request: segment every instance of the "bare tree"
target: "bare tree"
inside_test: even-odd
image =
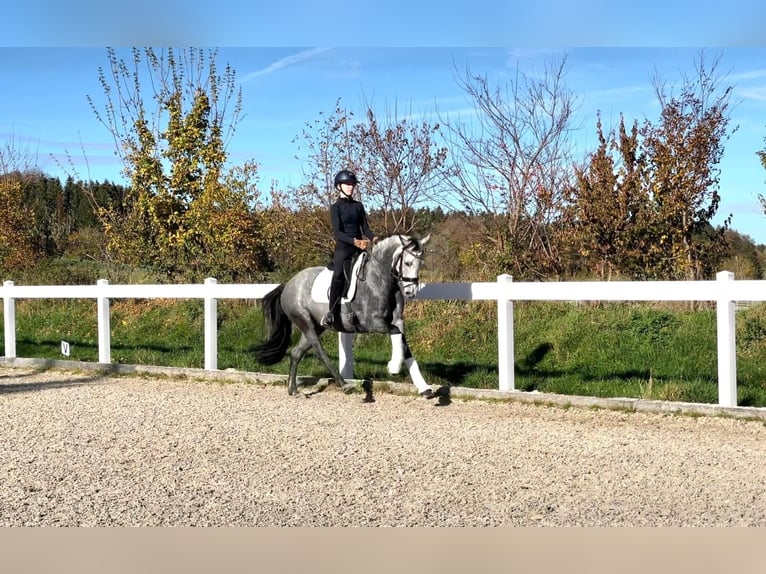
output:
[[[295,158],[303,162],[304,183],[296,188],[287,190],[272,189],[272,203],[282,210],[282,222],[293,227],[285,229],[285,236],[295,235],[295,226],[289,223],[288,213],[300,214],[300,249],[306,252],[301,261],[308,261],[332,252],[333,241],[330,227],[329,208],[337,196],[333,183],[334,174],[341,169],[358,169],[354,158],[358,155],[354,150],[351,136],[354,114],[342,105],[342,99],[338,98],[331,114],[320,112],[318,118],[306,124],[300,135],[293,138],[292,143],[297,144],[298,150]]]
[[[11,133],[9,137],[0,145],[0,174],[39,172],[38,163],[37,152],[33,150],[31,140],[22,141],[17,137],[15,133]]]
[[[410,233],[416,225],[415,209],[435,199],[435,191],[444,178],[447,149],[438,145],[439,124],[431,124],[427,119],[416,121],[409,116],[399,119],[395,110],[380,121],[368,103],[362,121],[355,121],[355,113],[343,107],[339,98],[332,113],[307,124],[300,136],[294,138],[293,143],[298,143],[301,154],[295,158],[304,160],[306,184],[275,196],[280,205],[288,206],[302,213],[301,233],[304,242],[308,241],[317,249],[326,251],[331,248],[331,237],[329,225],[329,207],[338,195],[333,186],[334,173],[346,167],[355,171],[359,177],[361,190],[368,211],[379,209],[383,214],[383,228],[376,232]]]
[[[359,153],[359,169],[372,200],[371,207],[378,207],[382,210],[385,231],[391,233],[411,233],[416,224],[416,208],[429,203],[439,203],[437,192],[445,177],[447,154],[447,148],[438,144],[440,125],[431,123],[426,117],[419,121],[411,119],[413,114],[399,120],[395,105],[393,112],[389,110],[381,122],[368,103],[366,113],[366,122],[357,125],[352,135]]]
[[[556,231],[563,205],[563,193],[572,177],[572,144],[569,138],[576,106],[575,98],[565,85],[565,57],[559,62],[547,62],[540,77],[530,77],[517,70],[514,80],[501,85],[492,85],[486,76],[476,75],[468,69],[457,81],[473,103],[476,115],[470,123],[442,118],[442,122],[447,128],[454,169],[451,188],[457,203],[470,213],[485,213],[490,220],[488,240],[497,259],[497,268],[521,277],[540,277],[560,273],[561,267]]]

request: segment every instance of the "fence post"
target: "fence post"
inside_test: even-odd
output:
[[[15,299],[9,296],[4,296],[4,347],[5,357],[9,359],[16,358],[16,344],[15,305]],[[14,283],[13,281],[4,281],[3,285],[6,290],[10,290]]]
[[[515,390],[514,371],[514,340],[513,305],[510,299],[509,289],[512,282],[512,276],[503,274],[497,277],[498,286],[497,291],[498,321],[498,357],[499,391],[510,391]]]
[[[204,282],[207,287],[204,299],[204,366],[205,370],[217,370],[217,301],[210,293],[218,282],[215,278],[206,278]]]
[[[338,348],[339,370],[340,373],[343,378],[350,379],[354,377],[353,350],[354,334],[350,333],[338,333]]]
[[[732,407],[737,406],[736,352],[735,324],[736,302],[731,299],[730,288],[734,279],[734,274],[727,271],[722,271],[716,274],[718,293],[716,305],[717,311],[717,341],[718,363],[718,388],[719,406]]]
[[[99,294],[97,297],[98,337],[98,345],[99,363],[107,364],[111,363],[110,319],[110,305],[109,300],[106,296]],[[96,286],[105,287],[109,285],[109,281],[105,279],[99,279]]]

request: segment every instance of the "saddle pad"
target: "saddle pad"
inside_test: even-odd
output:
[[[333,271],[325,267],[317,276],[313,283],[311,291],[311,297],[313,301],[321,303],[329,303],[329,289],[332,278]],[[351,276],[351,283],[346,296],[342,298],[342,303],[350,302],[354,298],[356,289],[359,270],[363,260],[368,256],[364,254],[357,258],[352,269]]]

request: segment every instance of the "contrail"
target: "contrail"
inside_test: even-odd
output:
[[[265,68],[250,73],[244,76],[242,80],[243,83],[256,77],[265,75],[279,70],[311,58],[319,54],[329,51],[331,48],[313,48],[281,59],[271,64]]]

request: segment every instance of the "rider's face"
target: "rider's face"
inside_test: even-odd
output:
[[[356,185],[357,184],[347,183],[341,183],[340,186],[341,192],[345,195],[349,197],[353,195]]]

